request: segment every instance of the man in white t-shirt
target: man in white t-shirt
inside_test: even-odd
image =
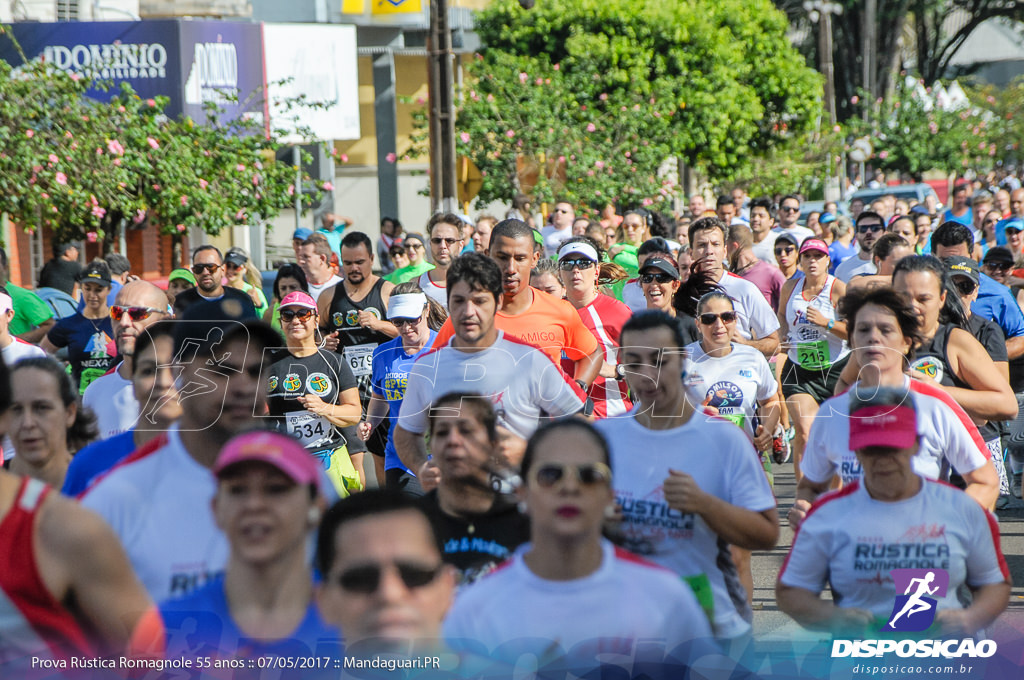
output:
[[[141,279],[126,284],[119,290],[111,313],[114,338],[122,361],[113,371],[93,381],[83,394],[83,405],[92,409],[98,418],[99,438],[105,439],[126,431],[134,427],[138,418],[139,405],[135,397],[131,379],[135,339],[146,327],[173,315],[165,292],[153,284]]]
[[[753,346],[768,358],[773,356],[779,345],[778,331],[780,326],[776,315],[756,285],[740,277],[725,271],[727,227],[718,217],[707,217],[695,221],[689,227],[689,237],[693,261],[733,299],[735,310],[738,315],[735,335],[733,341],[742,344]]]
[[[97,481],[82,497],[82,504],[98,513],[109,523],[124,545],[137,575],[155,601],[177,598],[201,586],[224,569],[229,551],[226,538],[216,526],[209,503],[217,487],[211,469],[222,447],[233,435],[255,426],[266,405],[265,382],[260,376],[265,349],[281,346],[280,336],[266,323],[241,317],[242,306],[232,299],[198,303],[189,309],[176,331],[174,363],[180,368],[179,393],[183,413],[179,423],[126,459]]]
[[[802,244],[804,239],[814,237],[814,233],[811,229],[800,226],[798,222],[800,215],[801,201],[796,195],[786,195],[780,202],[776,219],[777,223],[773,230],[774,234],[788,233],[796,237],[798,244]]]
[[[611,453],[614,492],[622,513],[626,548],[678,573],[693,589],[712,624],[715,637],[727,643],[750,634],[752,614],[729,548],[730,544],[747,550],[770,549],[777,542],[779,533],[776,503],[750,439],[732,423],[698,412],[686,395],[682,379],[684,340],[679,321],[658,310],[636,313],[624,326],[620,335],[619,363],[623,368],[636,407],[627,417],[599,420],[595,426],[607,439]]]
[[[541,233],[544,243],[545,257],[555,257],[559,248],[564,241],[572,237],[572,225],[576,218],[575,209],[571,203],[561,199],[555,205],[551,214],[552,224],[543,227]]]
[[[306,275],[309,293],[316,301],[319,297],[320,293],[342,281],[341,277],[335,275],[330,265],[333,251],[327,238],[321,234],[314,233],[303,242],[298,251],[298,263]]]
[[[434,268],[420,275],[418,282],[422,291],[447,309],[446,276],[453,259],[461,253],[464,243],[461,218],[453,213],[437,213],[429,219],[426,229],[429,241],[429,245],[434,263]]]
[[[754,241],[752,248],[755,255],[761,260],[772,266],[776,266],[773,249],[775,241],[778,235],[773,231],[774,226],[773,205],[771,199],[764,197],[760,197],[751,201],[749,223]]]
[[[881,215],[871,211],[863,211],[857,218],[855,226],[855,237],[860,250],[855,257],[849,257],[837,266],[834,274],[836,278],[847,284],[857,275],[874,275],[878,270],[872,258],[872,248],[885,231],[884,221]]]
[[[453,263],[450,271],[449,306],[454,334],[448,345],[419,358],[410,371],[394,437],[396,451],[403,462],[410,470],[418,470],[427,460],[425,441],[430,406],[437,398],[454,391],[474,392],[489,397],[498,417],[498,424],[520,439],[526,440],[537,427],[542,414],[553,417],[569,415],[584,410],[585,397],[579,387],[560,370],[543,352],[532,346],[509,338],[495,327],[495,315],[501,304],[503,288],[501,271],[496,263],[488,257],[477,253],[466,253]]]

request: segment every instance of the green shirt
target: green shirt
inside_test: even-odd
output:
[[[622,246],[622,250],[611,260],[616,264],[623,267],[628,273],[630,278],[635,278],[638,274],[638,258],[637,256],[638,246],[620,243],[615,245],[616,247]]]
[[[53,312],[49,305],[33,292],[22,288],[9,282],[5,286],[12,299],[15,314],[9,326],[10,335],[18,336],[31,331],[53,318]]]
[[[266,311],[268,310],[269,306],[263,291],[244,281],[242,290],[248,294],[254,289],[256,290],[256,296],[259,300],[259,304],[255,305],[257,317],[261,319]]]
[[[423,260],[417,265],[412,265],[396,270],[382,278],[396,285],[418,278],[422,274],[435,268],[434,265]]]

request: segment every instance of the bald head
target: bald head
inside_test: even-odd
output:
[[[1012,192],[1010,196],[1010,209],[1013,214],[1018,217],[1024,217],[1024,188],[1020,189],[1017,189]]]
[[[119,353],[125,357],[134,354],[135,339],[146,327],[171,316],[167,294],[154,284],[141,280],[135,280],[124,285],[117,294],[115,305],[123,310],[119,318],[111,320]]]

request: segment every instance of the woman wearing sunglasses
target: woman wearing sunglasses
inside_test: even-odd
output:
[[[810,429],[821,403],[831,397],[848,355],[846,324],[836,315],[836,306],[846,291],[846,284],[828,273],[830,258],[828,246],[820,239],[806,239],[800,248],[798,261],[804,276],[799,279],[791,279],[783,286],[778,313],[780,332],[788,340],[784,346],[787,352],[785,365],[781,373],[782,390],[795,431],[793,443],[793,461],[796,480],[801,478],[800,463]]]
[[[647,305],[647,309],[656,309],[675,317],[676,313],[672,303],[675,294],[681,285],[679,272],[675,260],[668,257],[655,257],[647,260],[639,272],[639,280]]]
[[[524,482],[517,492],[531,521],[530,542],[519,547],[505,566],[460,592],[444,624],[444,634],[451,648],[471,650],[471,640],[493,652],[502,646],[513,656],[496,660],[513,662],[524,652],[537,654],[538,668],[554,662],[580,676],[599,665],[594,648],[587,646],[586,656],[567,656],[570,651],[599,640],[653,638],[664,642],[655,657],[659,662],[683,643],[711,638],[708,622],[692,593],[675,575],[617,548],[601,537],[605,519],[615,506],[609,448],[604,438],[590,425],[578,419],[565,419],[541,427],[530,439],[520,468]]]
[[[296,291],[309,292],[307,280],[305,273],[299,265],[292,263],[287,263],[279,267],[272,287],[273,299],[271,306],[263,315],[263,320],[271,325],[278,331],[282,331],[280,316],[280,301],[289,294]]]
[[[358,425],[358,435],[364,441],[368,441],[374,429],[388,416],[389,425],[384,459],[386,487],[419,497],[425,493],[416,475],[400,461],[394,445],[394,430],[405,393],[406,380],[413,363],[421,356],[430,351],[439,327],[448,316],[439,303],[425,295],[414,281],[396,286],[388,302],[388,318],[398,330],[400,336],[376,347],[372,355],[371,399],[367,408],[366,419]]]
[[[280,427],[298,440],[309,451],[319,457],[338,493],[343,497],[365,485],[353,466],[340,429],[357,424],[362,414],[357,384],[351,370],[338,353],[320,349],[316,340],[318,317],[316,303],[309,294],[297,290],[285,296],[280,305],[280,316],[287,346],[271,355],[267,371],[268,405],[271,416],[277,419]]]
[[[426,242],[423,236],[415,233],[405,235],[403,243],[408,261],[406,266],[395,270],[382,278],[396,285],[412,280],[416,280],[424,273],[433,269],[434,265],[429,262],[427,258]]]
[[[291,437],[271,432],[251,432],[237,436],[225,445],[214,466],[218,489],[211,503],[215,520],[227,539],[230,551],[225,573],[187,596],[161,603],[161,612],[168,634],[167,658],[223,657],[248,659],[321,655],[323,640],[337,640],[338,634],[324,623],[313,600],[314,585],[306,549],[310,533],[318,526],[323,506],[318,461]]]
[[[638,250],[640,245],[652,237],[650,226],[652,214],[644,209],[626,211],[616,230],[615,235],[615,244],[609,248],[608,254],[612,261],[625,269],[630,277],[635,277],[638,273]]]
[[[227,286],[243,291],[249,295],[255,307],[257,316],[262,318],[268,310],[269,305],[262,290],[262,282],[260,272],[251,262],[243,249],[234,246],[225,254],[224,263]]]

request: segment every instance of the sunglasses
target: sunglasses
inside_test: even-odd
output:
[[[314,310],[308,309],[294,310],[289,309],[280,311],[280,317],[283,322],[289,323],[296,319],[297,319],[301,322],[307,322],[314,314]]]
[[[406,249],[424,249],[424,244],[417,242],[407,242],[405,245]]]
[[[588,259],[583,258],[579,259],[565,259],[558,262],[559,270],[568,272],[578,268],[578,269],[583,270],[593,267],[596,263]]]
[[[1010,263],[984,263],[983,266],[996,271],[1005,271],[1010,269],[1014,266]]]
[[[734,323],[737,319],[737,313],[734,311],[727,311],[719,314],[707,313],[700,314],[698,318],[701,324],[709,326],[713,325],[720,318],[724,324]]]
[[[445,244],[449,249],[457,243],[461,241],[461,239],[447,238],[434,237],[430,239],[430,240],[433,245],[438,245]]]
[[[876,232],[880,232],[884,230],[884,226],[880,224],[868,224],[866,225],[861,225],[857,227],[858,234],[859,233]]]
[[[559,213],[568,214],[569,210],[557,208],[556,208],[551,212]]]
[[[775,254],[778,255],[792,253],[796,251],[796,246],[786,246],[774,249]]]
[[[954,281],[954,283],[959,293],[964,296],[971,295],[979,286],[969,279],[959,278]]]
[[[115,305],[110,307],[109,313],[112,320],[119,323],[126,313],[133,322],[142,321],[149,318],[153,313],[166,314],[166,310],[148,307],[126,307]]]
[[[786,206],[782,206],[781,208],[780,206],[780,211],[787,212],[795,212],[799,211],[799,207]]]
[[[666,273],[656,273],[652,274],[643,274],[639,277],[642,284],[650,284],[654,282],[661,284],[668,283],[677,279]]]
[[[406,325],[414,326],[418,326],[423,319],[422,315],[413,319],[407,318],[394,318],[390,319],[391,323],[397,328],[400,328]]]
[[[237,264],[228,262],[223,265],[228,269],[244,269],[246,265],[242,264]]]
[[[201,275],[205,272],[213,273],[217,271],[223,265],[217,264],[207,264],[200,263],[196,264],[193,264],[191,268],[192,272],[197,275]]]
[[[562,482],[570,470],[574,472],[577,482],[583,486],[610,485],[612,477],[610,468],[604,463],[598,462],[572,465],[556,463],[544,463],[533,468],[530,473],[531,480],[538,486],[542,488],[551,488]]]
[[[369,564],[353,567],[342,572],[337,578],[337,583],[342,589],[350,592],[368,595],[377,592],[380,586],[384,569],[392,565],[398,572],[399,576],[406,588],[411,590],[427,586],[435,580],[443,568],[443,563],[433,567],[426,567],[422,565],[410,562],[395,562],[391,565]]]

